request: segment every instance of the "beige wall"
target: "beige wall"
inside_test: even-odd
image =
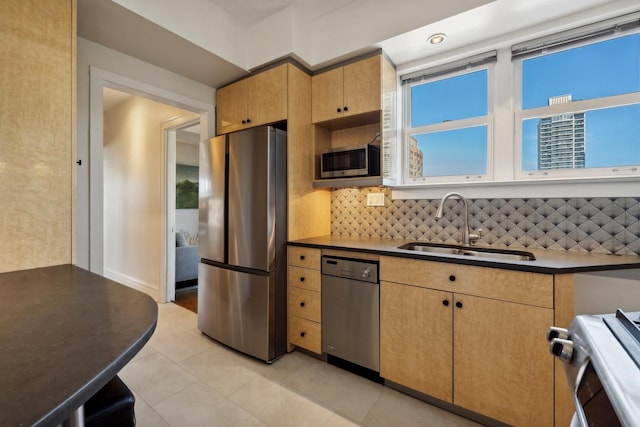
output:
[[[135,287],[159,298],[162,274],[163,196],[163,139],[161,124],[176,115],[197,119],[199,115],[139,97],[133,97],[118,106],[106,112],[104,118],[104,270],[106,276]]]
[[[74,80],[75,64],[75,0],[52,0],[44,2],[33,0],[3,0],[0,17],[0,233],[3,238],[3,247],[0,251],[0,272],[71,263],[73,223],[72,216],[72,185],[75,108]]]

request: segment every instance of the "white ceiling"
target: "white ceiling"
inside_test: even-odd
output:
[[[78,0],[78,35],[82,37],[182,75],[212,87],[217,87],[243,76],[249,69],[291,54],[313,70],[379,47],[401,68],[407,69],[415,64],[442,60],[477,49],[491,48],[520,39],[528,39],[570,27],[640,9],[640,4],[635,0],[452,0],[445,2],[429,0],[115,0]],[[445,32],[448,37],[444,43],[434,46],[426,43],[426,37],[436,32]]]
[[[309,18],[313,19],[343,7],[352,2],[354,0],[252,0],[208,0],[216,5],[246,25],[253,25],[274,14],[288,7],[293,6],[304,8],[305,12]]]
[[[211,87],[216,88],[247,73],[246,71],[215,54],[200,47],[195,44],[109,0],[77,0],[78,15],[77,30],[78,36],[173,72]]]

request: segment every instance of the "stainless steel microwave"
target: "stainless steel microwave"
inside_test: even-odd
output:
[[[370,144],[366,144],[361,146],[337,148],[331,149],[326,151],[321,154],[321,178],[355,177],[362,176],[380,176],[380,147]]]

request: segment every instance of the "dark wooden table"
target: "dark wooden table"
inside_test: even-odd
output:
[[[62,265],[0,274],[0,426],[54,426],[71,417],[78,408],[121,370],[147,342],[155,330],[157,319],[157,303],[147,295],[72,265]]]

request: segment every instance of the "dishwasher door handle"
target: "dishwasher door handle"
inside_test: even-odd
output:
[[[346,270],[342,269],[340,275],[346,277],[351,278],[356,276],[355,272],[351,270]]]

